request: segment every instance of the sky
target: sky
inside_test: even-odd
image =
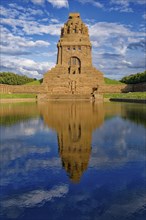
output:
[[[44,73],[55,66],[57,58],[57,43],[60,37],[60,29],[67,20],[70,12],[79,12],[84,23],[88,26],[90,38],[92,45],[92,55],[93,65],[104,74],[105,77],[116,79],[120,79],[127,75],[143,72],[146,68],[146,45],[145,36],[146,28],[145,24],[146,20],[146,5],[145,0],[0,0],[0,15],[1,19],[0,30],[0,71],[7,71],[16,73],[22,75],[26,75],[33,78],[42,78]]]

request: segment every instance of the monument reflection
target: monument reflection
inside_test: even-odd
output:
[[[40,113],[43,116],[44,122],[46,125],[57,131],[59,153],[62,163],[63,168],[66,170],[67,174],[72,182],[77,183],[79,182],[83,173],[88,167],[91,151],[92,133],[95,129],[103,124],[104,120],[104,111],[103,104],[97,104],[78,102],[51,102],[49,103],[42,103],[38,105]]]

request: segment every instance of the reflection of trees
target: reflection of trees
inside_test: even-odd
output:
[[[0,107],[0,124],[3,125],[7,125],[7,126],[15,124],[21,121],[25,121],[30,119],[30,118],[38,116],[37,107],[35,103],[11,103],[9,104],[2,104]]]
[[[145,121],[146,115],[146,106],[145,104],[125,103],[104,103],[105,113],[105,119],[109,119],[116,116],[119,116],[127,120],[130,120],[136,123],[137,124],[141,124],[145,126],[146,126],[146,119]]]
[[[122,118],[128,119],[136,123],[137,124],[141,124],[145,126],[146,128],[146,119],[145,121],[146,117],[146,107],[144,104],[141,108],[135,107],[136,108],[131,108],[129,105],[129,107],[125,109],[125,116]]]
[[[81,177],[82,173],[87,169],[91,152],[92,132],[103,123],[104,117],[103,104],[99,105],[93,105],[90,103],[82,103],[78,102],[74,103],[70,102],[54,102],[46,104],[46,103],[39,104],[39,110],[43,117],[46,124],[56,130],[58,134],[59,153],[62,161],[62,165],[68,174],[70,178],[73,182],[79,182]]]

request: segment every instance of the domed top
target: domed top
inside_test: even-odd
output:
[[[80,14],[78,13],[70,13],[69,16],[68,21],[63,25],[65,26],[61,28],[61,37],[63,37],[70,34],[82,34],[88,36],[88,30],[87,26],[83,23],[80,17]]]

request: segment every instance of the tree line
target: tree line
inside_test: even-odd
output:
[[[145,72],[134,74],[132,74],[128,76],[123,77],[120,81],[123,83],[130,84],[134,84],[144,82],[146,82],[146,71],[143,71]]]
[[[8,72],[0,72],[0,84],[16,85],[22,85],[33,81],[37,79],[35,78],[30,78],[24,75],[19,75],[14,73]]]

